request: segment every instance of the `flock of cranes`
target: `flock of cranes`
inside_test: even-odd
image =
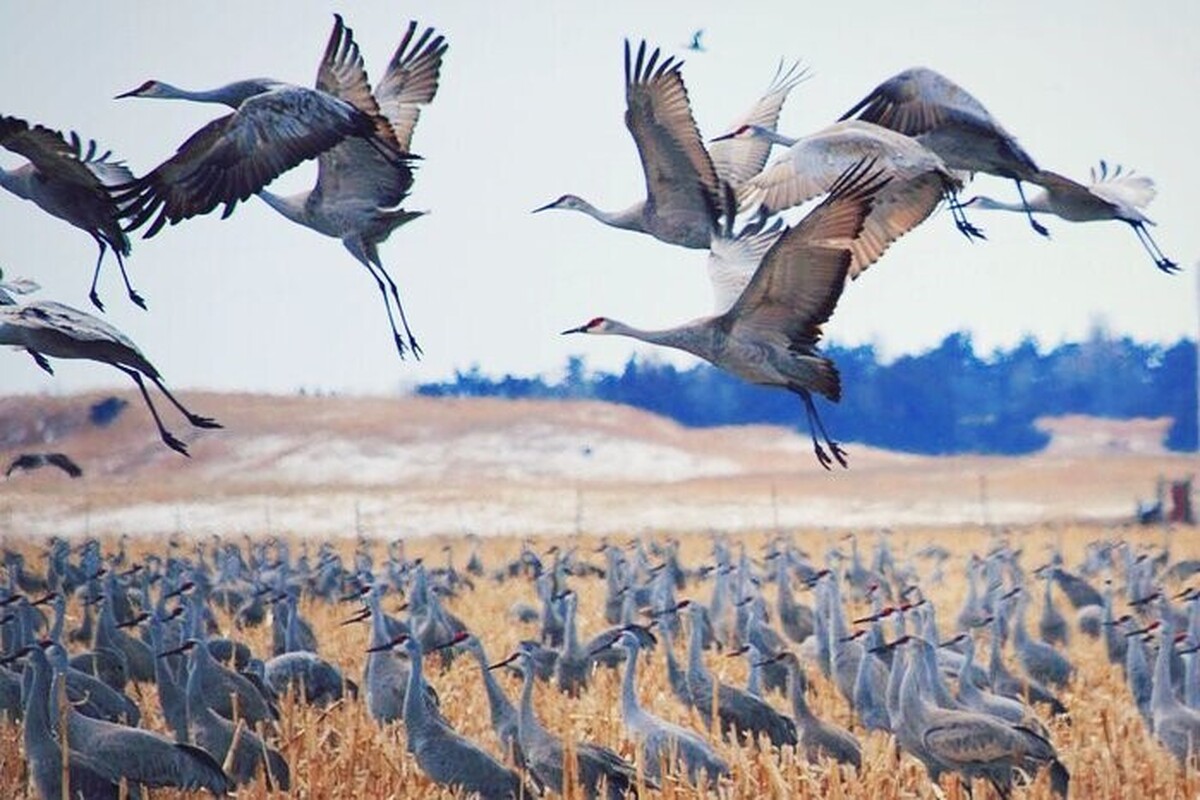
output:
[[[968,208],[1022,211],[1039,234],[1049,235],[1034,213],[1051,213],[1069,221],[1120,220],[1130,225],[1160,270],[1177,270],[1151,237],[1143,210],[1155,194],[1151,180],[1102,164],[1089,186],[1041,168],[976,98],[946,77],[928,68],[908,69],[880,84],[831,126],[800,139],[776,131],[784,101],[807,73],[781,64],[764,94],[721,135],[704,142],[692,114],[680,59],[625,41],[626,125],[637,147],[646,179],[646,198],[621,211],[604,211],[571,194],[535,210],[579,210],[612,227],[644,233],[668,244],[708,251],[715,315],[667,330],[646,331],[601,316],[566,332],[621,335],[690,352],[748,381],[787,389],[801,396],[819,464],[848,466],[844,451],[823,427],[812,394],[837,402],[842,390],[836,365],[817,351],[822,325],[832,316],[847,278],[856,278],[944,202],[959,231],[974,240],[985,236],[966,216]],[[435,98],[446,41],[432,29],[410,23],[380,81],[372,88],[352,32],[337,15],[313,88],[259,77],[204,91],[185,90],[155,79],[117,96],[215,103],[232,109],[190,135],[166,162],[138,177],[94,143],[10,116],[0,117],[0,145],[29,160],[16,170],[0,170],[0,185],[92,235],[100,250],[89,297],[103,311],[96,285],[105,253],[113,250],[131,301],[146,306],[125,272],[132,231],[152,238],[168,225],[221,208],[224,217],[255,193],[285,218],[341,241],[376,281],[399,356],[422,353],[378,248],[394,230],[424,213],[402,208],[414,180],[413,132],[422,108]],[[47,357],[92,359],[112,364],[136,380],[165,444],[186,455],[186,446],[163,426],[143,385],[143,376],[154,381],[195,426],[217,425],[184,409],[166,391],[156,371],[127,338],[91,314],[44,300],[21,304],[1,289],[0,342],[25,348],[48,370]],[[1014,180],[1021,202],[1006,203],[985,197],[958,199],[967,181],[980,172]],[[284,198],[265,189],[274,178],[309,159],[317,159],[318,177],[312,190]],[[785,225],[782,213],[823,196],[823,201],[797,224]],[[1027,199],[1025,183],[1039,184],[1043,191]],[[698,30],[687,49],[703,51]],[[776,144],[787,150],[769,161]]]
[[[1050,720],[1070,717],[1079,650],[1067,646],[1079,636],[1103,640],[1109,660],[1120,666],[1149,731],[1183,764],[1200,754],[1200,591],[1174,589],[1200,571],[1200,564],[1120,541],[1092,541],[1082,562],[1069,569],[1056,550],[1048,563],[1029,572],[1020,552],[1000,539],[964,560],[969,588],[946,636],[933,598],[946,552],[898,550],[881,534],[869,560],[860,558],[857,538],[845,537],[815,561],[787,537],[775,537],[758,553],[714,535],[707,564],[687,564],[675,539],[644,539],[602,544],[603,567],[575,549],[537,552],[526,542],[513,562],[486,565],[474,549],[466,567],[433,567],[395,542],[380,561],[374,542],[360,538],[351,557],[328,541],[297,557],[282,539],[197,542],[191,554],[175,540],[135,562],[124,546],[105,552],[97,541],[50,541],[44,572],[28,569],[24,554],[7,550],[0,605],[0,721],[21,722],[31,781],[45,800],[82,792],[86,798],[136,797],[146,788],[170,786],[222,794],[258,780],[283,791],[294,783],[288,741],[277,734],[284,709],[361,702],[372,724],[402,729],[408,753],[429,780],[469,796],[515,798],[573,791],[614,800],[677,782],[717,791],[735,770],[718,739],[773,759],[789,748],[815,769],[863,770],[863,737],[881,735],[924,766],[933,784],[955,774],[967,789],[980,780],[1007,798],[1016,786],[1038,780],[1065,797],[1072,777],[1052,739]],[[619,711],[629,749],[561,738],[534,708],[535,693],[560,693],[562,703],[578,702],[607,669],[620,670]],[[491,746],[460,733],[436,687],[460,654],[477,666],[495,738]],[[330,647],[331,632],[311,620],[346,617],[338,603],[362,604],[342,625],[369,622],[361,683],[348,676],[346,646]],[[507,657],[490,662],[482,640],[509,645],[517,634],[482,617],[504,608],[480,603],[485,581],[529,598],[510,610],[526,636]],[[853,731],[816,714],[809,703],[817,681],[849,707]],[[670,691],[654,692],[654,714],[639,686],[639,662],[664,660]],[[745,656],[750,664],[745,687],[718,678],[712,664]],[[270,618],[269,654],[248,647],[249,633]],[[145,727],[146,702],[158,704],[165,733]],[[699,728],[660,717],[677,701]],[[520,679],[515,703],[499,676],[506,667]],[[1041,597],[1036,634],[1026,629],[1032,597]],[[577,591],[589,589],[603,604],[580,609]],[[389,593],[405,597],[398,615],[382,605]],[[581,644],[583,625],[610,624]],[[678,661],[674,641],[687,634],[686,661]],[[793,586],[812,592],[811,604],[796,600]],[[975,661],[981,641],[990,658]],[[1065,615],[1054,595],[1073,607]]]

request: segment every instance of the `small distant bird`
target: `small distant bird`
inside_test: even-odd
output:
[[[409,163],[388,158],[361,138],[351,137],[319,155],[317,184],[309,191],[285,197],[262,190],[258,195],[280,214],[297,223],[341,240],[348,251],[370,272],[384,300],[397,350],[403,359],[406,344],[398,332],[392,309],[393,301],[407,337],[407,346],[417,358],[422,352],[408,326],[396,285],[379,258],[378,247],[395,229],[426,213],[399,208],[412,187],[414,176]],[[430,103],[437,92],[442,59],[449,45],[429,27],[416,37],[417,22],[411,22],[377,88],[373,92],[352,30],[335,14],[335,26],[318,71],[317,89],[365,108],[373,108],[387,119],[401,153],[408,153],[421,106]]]
[[[15,295],[23,295],[33,293],[41,289],[40,285],[30,279],[19,278],[8,281],[3,281],[3,270],[0,268],[0,306],[18,304]]]
[[[230,216],[238,202],[248,199],[283,172],[332,148],[349,138],[361,138],[392,162],[403,165],[411,158],[401,150],[392,127],[372,99],[356,95],[348,100],[323,91],[264,78],[237,81],[210,91],[187,91],[154,79],[116,97],[179,99],[227,105],[235,111],[208,123],[185,141],[175,155],[149,173],[118,188],[117,201],[123,204],[122,216],[128,219],[126,232],[150,223],[142,238],[153,237],[164,225],[207,213],[224,204],[222,218]]]
[[[746,288],[727,311],[666,330],[642,330],[602,316],[562,333],[621,335],[686,351],[754,384],[783,387],[799,395],[804,403],[815,453],[820,464],[828,469],[834,460],[847,467],[844,450],[830,438],[818,414],[811,393],[815,391],[836,402],[841,396],[840,376],[834,363],[817,352],[822,326],[831,315],[841,295],[852,258],[848,243],[858,237],[873,206],[874,196],[889,182],[866,161],[855,165],[834,184],[827,199],[799,223],[783,233],[767,251]],[[817,439],[818,430],[831,451],[831,456]]]
[[[95,307],[104,310],[96,289],[100,269],[108,247],[114,251],[130,300],[145,309],[145,301],[130,285],[123,259],[131,253],[130,241],[121,227],[121,207],[113,195],[113,187],[132,181],[133,175],[122,162],[111,159],[111,152],[98,153],[95,141],[85,142],[72,131],[69,142],[60,132],[10,116],[0,116],[0,146],[26,158],[28,163],[13,170],[0,169],[0,185],[19,197],[30,200],[47,212],[88,233],[97,243],[99,251],[89,296]]]
[[[37,301],[17,306],[0,306],[0,345],[14,345],[25,349],[42,369],[53,375],[53,370],[47,358],[86,359],[109,364],[128,375],[137,385],[155,422],[163,442],[172,449],[186,456],[188,447],[165,428],[144,384],[143,376],[150,379],[179,411],[196,427],[210,429],[223,427],[212,419],[194,414],[184,407],[165,386],[158,371],[130,339],[114,327],[90,314],[56,302]]]
[[[1160,270],[1171,274],[1179,270],[1177,263],[1167,258],[1150,235],[1147,226],[1155,224],[1141,212],[1155,198],[1156,190],[1152,178],[1126,171],[1119,165],[1110,171],[1107,162],[1101,161],[1098,168],[1091,169],[1091,182],[1085,185],[1053,172],[1041,170],[1031,180],[1042,187],[1043,191],[1029,198],[1027,206],[1030,211],[1050,213],[1072,222],[1117,220],[1127,223],[1137,235],[1140,242]],[[1025,211],[1025,207],[984,196],[977,196],[963,204],[989,210]]]
[[[10,477],[16,470],[32,471],[48,465],[57,467],[66,473],[70,478],[80,478],[84,472],[70,457],[63,453],[26,453],[18,455],[9,465],[5,473],[5,477]]]
[[[706,52],[706,49],[701,40],[705,30],[702,28],[696,30],[692,35],[689,43],[686,47],[690,50],[697,52]]]

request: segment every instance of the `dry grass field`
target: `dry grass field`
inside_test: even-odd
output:
[[[935,542],[953,552],[944,583],[924,586],[946,630],[965,596],[965,560],[1002,540],[1022,550],[1026,570],[1041,565],[1056,546],[1070,565],[1080,562],[1086,542],[1124,538],[1143,548],[1170,546],[1172,560],[1200,556],[1193,530],[1128,527],[1135,498],[1150,496],[1156,475],[1187,475],[1195,460],[1128,445],[1130,431],[1078,438],[1091,444],[1027,458],[916,458],[851,447],[852,470],[828,475],[814,465],[806,436],[774,429],[689,431],[633,410],[594,405],[196,395],[184,402],[223,421],[229,430],[192,441],[192,461],[162,449],[136,406],[109,430],[85,429],[62,442],[89,473],[74,483],[44,471],[0,482],[0,537],[39,567],[42,536],[97,534],[109,549],[125,531],[132,558],[165,551],[167,534],[287,537],[297,550],[329,539],[347,560],[355,549],[355,531],[365,534],[379,564],[394,536],[405,536],[408,555],[441,564],[447,543],[457,566],[466,562],[465,529],[485,534],[479,549],[488,570],[516,556],[525,538],[540,552],[555,544],[577,546],[589,561],[602,535],[613,541],[678,535],[685,566],[706,563],[716,534],[758,556],[781,530],[819,564],[847,530],[857,532],[864,550],[886,534],[898,561]],[[1072,798],[1192,798],[1200,796],[1200,775],[1183,769],[1146,733],[1118,669],[1107,664],[1102,643],[1074,634],[1070,652],[1079,674],[1064,695],[1070,721],[1045,720],[1072,779]],[[423,776],[405,749],[403,725],[381,729],[354,700],[320,712],[288,700],[276,741],[291,765],[295,798],[450,797]],[[967,797],[966,789],[951,777],[934,791],[920,765],[881,734],[863,735],[834,686],[810,668],[815,713],[855,730],[865,745],[860,774],[826,764],[809,765],[789,750],[752,751],[716,741],[734,770],[720,797]],[[539,683],[534,702],[545,726],[569,738],[599,742],[633,757],[633,745],[623,734],[617,701],[619,672],[598,671],[589,690],[576,702]],[[511,620],[510,607],[537,599],[531,581],[480,579],[474,590],[446,602],[478,634],[494,661],[537,630]],[[427,670],[455,729],[499,754],[477,666],[461,657],[445,671]],[[358,679],[365,660],[368,628],[336,624],[354,610],[305,598],[299,610],[319,632],[321,654]],[[702,730],[708,726],[669,694],[662,653],[641,658],[640,702],[659,716]],[[19,726],[0,726],[0,797],[29,798]],[[581,638],[604,628],[602,579],[573,578],[580,600]],[[745,682],[746,661],[707,653],[707,665],[726,682]],[[242,638],[259,654],[270,651],[270,626],[239,631],[222,615],[222,632]],[[152,686],[133,691],[149,726],[165,731]],[[0,398],[0,424],[19,429],[23,405]],[[70,419],[81,399],[40,400],[40,404]],[[671,782],[652,797],[691,798],[697,792]],[[273,796],[261,781],[236,793],[241,799]],[[1019,796],[1051,797],[1046,775]],[[703,581],[679,594],[707,600],[712,584]],[[24,446],[11,436],[0,440],[0,461]],[[507,674],[500,679],[514,699],[519,684]],[[790,712],[786,699],[771,695],[771,703]],[[994,796],[978,783],[974,797]],[[156,790],[154,799],[185,795]],[[69,623],[80,618],[73,600]]]
[[[1063,698],[1070,711],[1070,722],[1046,721],[1071,776],[1073,798],[1192,798],[1200,794],[1200,774],[1183,770],[1146,734],[1118,670],[1106,662],[1101,643],[1075,635],[1071,653],[1080,673]],[[422,775],[404,747],[403,725],[382,729],[367,716],[363,703],[349,701],[323,712],[286,700],[278,743],[292,766],[293,797],[362,798],[448,797]],[[726,797],[925,797],[934,794],[922,767],[908,756],[899,757],[887,736],[872,734],[864,738],[864,769],[858,774],[827,764],[809,765],[790,751],[753,752],[722,743],[716,745],[734,768],[733,780],[719,792]],[[618,673],[599,669],[592,687],[576,702],[539,683],[535,696],[538,713],[548,727],[565,735],[605,744],[632,757],[632,744],[623,737],[618,708]],[[534,600],[532,585],[524,578],[497,583],[486,578],[472,591],[447,603],[479,635],[495,661],[508,653],[520,639],[535,635],[535,628],[513,622],[507,612],[514,602]],[[478,667],[467,658],[458,658],[445,673],[431,667],[429,678],[441,696],[442,708],[457,729],[497,753]],[[365,626],[338,626],[352,608],[305,601],[300,610],[319,630],[321,654],[357,677],[364,666],[368,632]],[[1060,544],[1069,563],[1079,559],[1084,542],[1123,533],[1146,537],[1146,544],[1160,544],[1160,532],[1142,534],[1091,525],[1012,528],[999,534],[1016,547],[1023,547],[1032,567],[1050,544]],[[959,575],[966,555],[991,548],[997,533],[968,527],[951,529],[903,529],[890,535],[899,555],[935,542],[955,552],[947,574]],[[665,718],[703,730],[707,725],[670,696],[662,653],[654,653],[640,663],[640,702]],[[0,727],[0,797],[27,798],[19,727]],[[577,577],[572,584],[580,594],[582,636],[603,629],[603,581]],[[833,685],[812,670],[814,711],[862,734]],[[929,592],[945,625],[955,614],[964,594],[964,581],[952,578]],[[521,543],[507,536],[486,540],[480,550],[487,566],[516,557]],[[709,554],[710,538],[702,533],[682,536],[684,564],[701,564]],[[745,662],[710,653],[707,664],[726,681],[744,682]],[[796,534],[795,543],[815,556],[840,543],[827,532],[804,531]],[[270,626],[235,633],[228,617],[221,617],[222,629],[246,640],[256,652],[270,652]],[[149,726],[165,731],[152,687],[140,686],[135,693]],[[440,538],[410,541],[407,554],[438,563],[445,557]],[[1170,545],[1177,557],[1200,555],[1188,532],[1176,532]],[[761,531],[732,539],[759,554],[771,536]],[[162,551],[162,540],[140,539],[130,542],[131,556]],[[261,781],[238,792],[243,799],[273,796]],[[679,798],[698,796],[685,786],[669,785],[657,796]],[[1045,777],[1019,796],[1051,797]],[[950,799],[966,795],[955,779],[944,779],[942,790]],[[586,553],[600,540],[587,536],[570,540]],[[466,560],[466,544],[458,541],[452,554],[459,566]],[[690,586],[687,592],[706,600],[711,584]],[[532,544],[542,550],[562,539],[540,538]],[[518,681],[503,675],[504,686],[516,696]],[[791,709],[781,696],[770,698],[781,711]],[[350,557],[355,543],[344,539],[341,553]],[[383,558],[385,542],[374,542],[375,557]],[[177,797],[183,794],[163,790],[152,797]],[[991,792],[978,784],[976,798]]]

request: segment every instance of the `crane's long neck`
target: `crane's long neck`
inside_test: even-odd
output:
[[[410,667],[404,702],[403,714],[405,725],[414,737],[422,730],[428,727],[428,711],[424,695],[423,662],[420,646],[412,646],[407,649],[410,660]]]
[[[505,717],[515,713],[511,703],[488,666],[486,655],[481,646],[470,648],[480,667],[488,699],[490,712],[494,724]]]
[[[703,621],[700,613],[693,611],[690,618],[691,623],[689,637],[688,673],[690,678],[707,678],[707,673],[704,667],[702,656],[703,634]]]
[[[537,721],[533,709],[533,688],[535,675],[533,665],[530,660],[526,659],[523,665],[523,685],[518,717],[518,735],[522,743],[522,748],[526,750],[526,745],[536,739],[546,738],[547,734]]]
[[[646,232],[644,217],[645,202],[640,203],[620,211],[611,212],[602,210],[597,208],[587,201],[577,198],[577,210],[590,216],[605,224],[616,228],[640,232]]]
[[[308,200],[310,195],[309,191],[287,196],[278,195],[264,189],[258,192],[258,196],[272,208],[291,221],[307,227],[312,227],[311,216],[308,206]]]
[[[755,138],[771,143],[789,147],[797,143],[800,139],[786,136],[771,128],[755,125],[751,129]]]
[[[1161,628],[1161,640],[1155,663],[1151,696],[1151,708],[1155,710],[1167,710],[1179,703],[1174,695],[1170,667],[1171,658],[1174,647],[1174,625],[1170,622],[1168,614],[1164,613]]]
[[[793,709],[793,715],[798,723],[804,723],[810,721],[813,717],[805,696],[805,685],[801,675],[801,669],[798,662],[788,659],[788,683]]]
[[[156,93],[154,97],[158,99],[178,99],[196,102],[222,104],[237,109],[245,100],[268,90],[276,83],[267,79],[253,79],[234,82],[211,90],[187,90],[159,81],[156,85]]]
[[[49,663],[44,653],[36,651],[31,653],[30,666],[32,674],[24,712],[24,743],[27,757],[30,761],[41,760],[52,763],[61,761],[61,750],[51,732],[49,708],[51,696],[50,689],[51,680]]]
[[[999,210],[1026,213],[1026,205],[1019,202],[1007,202],[984,196],[978,196],[970,203],[971,207],[983,210]],[[1028,211],[1050,213],[1051,209],[1049,205],[1048,198],[1044,192],[1040,192],[1028,198]]]
[[[714,358],[716,349],[712,338],[703,327],[697,327],[695,323],[666,329],[652,330],[641,329],[616,320],[609,319],[607,327],[598,333],[623,336],[640,340],[648,343],[682,350],[710,361]]]
[[[621,696],[621,705],[622,715],[627,725],[638,719],[642,712],[636,697],[636,676],[638,649],[634,647],[628,647],[626,654],[626,662],[624,674],[622,679]],[[665,643],[668,648],[670,643]]]

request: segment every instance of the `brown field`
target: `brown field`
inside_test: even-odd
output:
[[[454,536],[466,529],[489,535],[479,549],[489,569],[515,556],[525,536],[539,549],[566,542],[589,554],[603,533],[618,542],[636,536],[680,535],[685,566],[708,559],[711,534],[725,535],[757,556],[777,531],[789,534],[818,562],[841,541],[840,530],[856,531],[867,551],[885,526],[898,561],[930,542],[954,552],[945,584],[926,587],[946,630],[965,596],[964,560],[1002,540],[1022,549],[1026,570],[1043,563],[1053,545],[1061,548],[1068,565],[1079,563],[1086,542],[1123,537],[1149,549],[1169,543],[1172,559],[1200,556],[1192,529],[1128,528],[1135,497],[1151,495],[1156,475],[1185,476],[1196,462],[1142,445],[1144,432],[1078,436],[1090,443],[1028,458],[916,458],[851,447],[852,470],[828,475],[814,465],[805,437],[777,429],[690,431],[638,412],[601,405],[194,396],[185,401],[229,427],[192,443],[194,459],[186,461],[158,445],[142,410],[134,407],[111,429],[78,432],[49,448],[7,443],[29,403],[0,399],[0,461],[24,449],[66,449],[90,471],[84,482],[43,471],[0,482],[0,535],[37,567],[41,535],[97,533],[111,549],[119,532],[132,531],[131,555],[164,551],[166,534],[279,535],[311,546],[331,536],[345,558],[354,551],[356,530],[368,536],[378,565],[395,535],[412,536],[406,552],[442,564],[446,542],[461,567],[468,545]],[[1070,722],[1045,720],[1072,778],[1073,798],[1200,797],[1200,775],[1180,768],[1148,735],[1127,693],[1120,670],[1108,665],[1102,644],[1074,635],[1070,654],[1080,672],[1065,696]],[[277,742],[291,764],[295,797],[441,797],[405,750],[403,725],[381,730],[354,701],[321,713],[287,701]],[[929,797],[935,793],[918,762],[897,754],[888,736],[864,737],[864,768],[859,775],[823,764],[810,766],[789,751],[756,752],[717,742],[735,772],[722,797]],[[618,714],[618,674],[601,670],[580,701],[568,701],[544,684],[536,689],[537,712],[548,728],[571,738],[600,742],[633,757]],[[494,660],[536,631],[507,617],[512,603],[536,599],[528,580],[486,581],[446,605],[479,634]],[[459,731],[498,753],[477,666],[461,657],[443,674],[429,667],[445,713]],[[336,625],[349,611],[306,599],[300,610],[319,632],[321,654],[358,678],[365,660],[366,627]],[[662,717],[700,729],[708,727],[670,696],[661,652],[640,661],[641,702]],[[0,797],[28,797],[19,727],[0,727]],[[602,580],[576,577],[582,638],[604,628]],[[836,689],[812,670],[814,712],[861,733]],[[709,653],[707,665],[726,681],[743,683],[746,663]],[[222,617],[223,631],[244,638],[258,654],[270,651],[270,627],[238,632]],[[136,692],[148,725],[164,730],[151,686]],[[70,417],[82,399],[38,399],[38,407]],[[956,780],[947,778],[939,792],[952,799],[967,796]],[[1018,796],[1051,797],[1045,776]],[[695,791],[669,783],[658,797],[690,798]],[[707,600],[712,585],[704,582],[681,592]],[[270,797],[261,781],[236,796]],[[1077,419],[1066,423],[1073,431],[1097,427]],[[513,697],[518,684],[507,676],[501,679]],[[771,697],[777,708],[791,710],[782,697]],[[974,796],[994,796],[979,783]],[[160,790],[154,798],[184,796]]]

